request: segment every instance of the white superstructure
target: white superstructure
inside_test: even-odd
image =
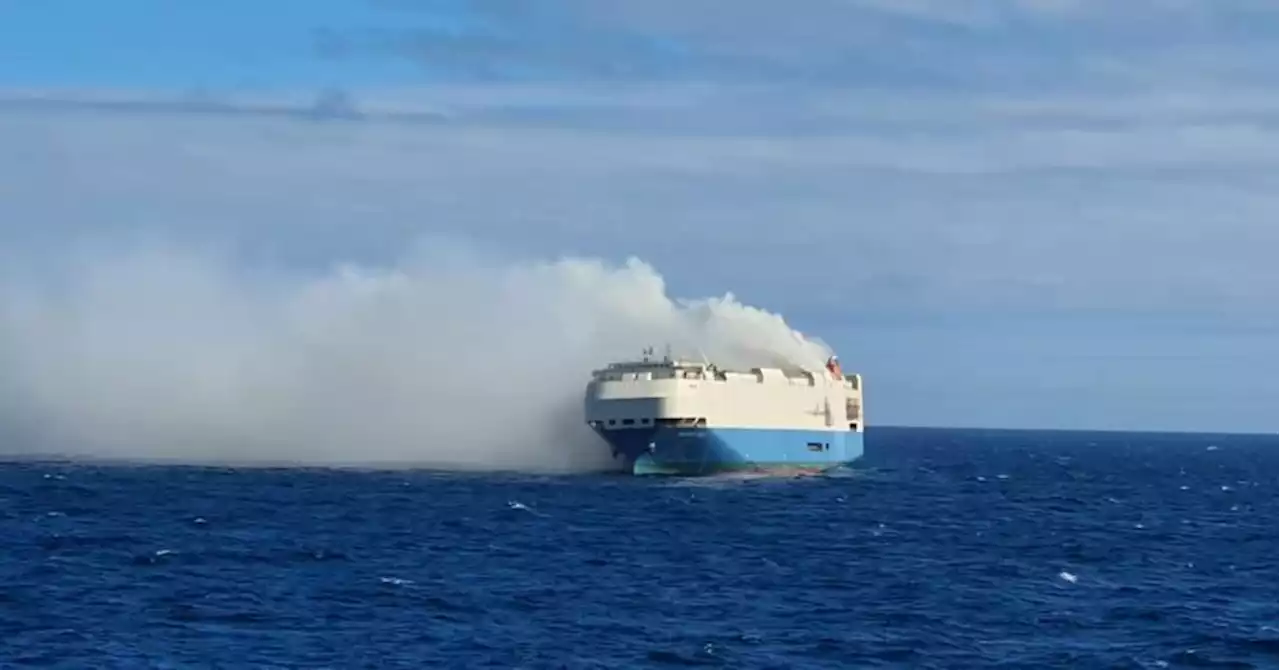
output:
[[[664,358],[652,361],[648,355],[643,360],[614,363],[595,371],[587,387],[585,411],[588,423],[599,430],[651,429],[657,426],[694,426],[715,429],[769,429],[864,432],[862,377],[857,374],[843,375],[834,356],[828,362],[826,368],[813,370],[758,367],[742,370],[723,370],[709,362]]]

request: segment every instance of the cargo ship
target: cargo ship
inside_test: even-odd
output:
[[[649,348],[640,359],[612,363],[593,372],[585,393],[585,420],[610,448],[616,464],[636,475],[696,476],[737,471],[783,471],[816,472],[854,462],[863,455],[864,435],[862,376],[844,373],[834,355],[820,368],[755,367],[747,369],[723,369],[711,362],[673,358],[668,354],[658,359]]]

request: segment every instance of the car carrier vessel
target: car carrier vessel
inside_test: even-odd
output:
[[[606,442],[619,464],[637,475],[659,474],[692,476],[731,471],[819,471],[855,461],[862,456],[864,441],[863,386],[860,374],[844,374],[835,355],[821,368],[756,367],[736,370],[719,368],[713,362],[654,357],[650,348],[640,360],[616,362],[594,372],[586,390],[585,415],[588,425]]]

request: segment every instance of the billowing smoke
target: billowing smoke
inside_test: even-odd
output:
[[[572,259],[533,263],[498,262],[449,249],[423,248],[390,269],[343,267],[316,278],[250,271],[207,255],[154,250],[82,257],[72,271],[3,277],[0,298],[0,454],[53,455],[192,463],[304,463],[550,471],[588,470],[607,467],[609,450],[582,424],[582,396],[591,370],[619,357],[635,357],[647,346],[693,356],[705,355],[725,366],[783,363],[817,368],[829,353],[825,345],[795,333],[779,316],[740,304],[732,296],[696,301],[673,301],[656,271],[635,259],[616,267],[594,260]]]

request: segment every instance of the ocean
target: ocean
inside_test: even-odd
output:
[[[680,480],[428,472],[101,465],[32,461],[0,463],[0,667],[90,668],[889,668],[1277,668],[1277,436],[1197,435],[871,428],[864,460],[853,468],[818,477],[726,477]]]

